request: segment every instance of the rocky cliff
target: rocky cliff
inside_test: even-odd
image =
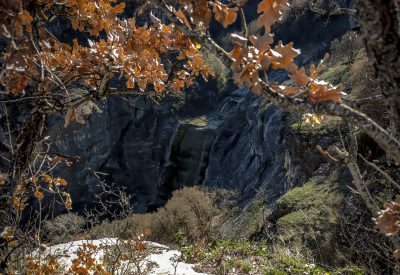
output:
[[[54,141],[52,151],[68,156],[79,156],[79,161],[75,161],[71,167],[60,167],[59,174],[70,182],[69,191],[77,211],[93,206],[94,195],[98,190],[98,179],[124,187],[133,195],[137,211],[142,212],[151,210],[165,203],[172,191],[183,186],[202,185],[240,190],[244,203],[251,201],[260,191],[271,204],[294,185],[300,185],[305,182],[312,172],[299,168],[300,162],[294,164],[293,159],[298,159],[289,148],[293,141],[287,138],[289,129],[288,114],[283,111],[242,89],[238,89],[229,83],[222,92],[217,89],[216,81],[212,80],[207,83],[200,82],[195,88],[182,93],[183,103],[177,108],[173,100],[167,98],[159,105],[144,97],[124,96],[112,96],[97,104],[96,110],[89,114],[85,125],[74,124],[64,129],[62,117],[54,117],[48,121],[48,136]],[[352,27],[352,20],[347,16],[324,18],[305,9],[302,13],[291,17],[284,23],[277,27],[277,40],[294,41],[295,47],[302,48],[303,54],[298,63],[303,65],[321,58],[324,53],[328,51],[332,40],[340,36]],[[255,17],[257,1],[251,1],[247,11],[250,18]],[[285,73],[277,72],[271,76],[273,81],[281,81],[285,79]],[[57,26],[56,33],[68,33],[68,26]],[[322,160],[317,158],[309,161],[318,163]],[[343,1],[345,5],[351,5],[351,1]]]

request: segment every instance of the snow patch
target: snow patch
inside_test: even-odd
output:
[[[143,242],[146,246],[146,250],[152,251],[139,264],[141,268],[145,269],[147,265],[151,267],[148,274],[155,275],[207,275],[204,273],[199,273],[193,270],[194,265],[179,261],[181,254],[179,251],[169,249],[169,247],[153,242]],[[68,270],[72,265],[72,261],[78,257],[77,254],[78,250],[85,244],[89,244],[94,245],[98,248],[93,256],[98,263],[102,263],[107,247],[118,245],[125,241],[114,238],[103,238],[105,239],[93,240],[82,240],[51,246],[42,251],[36,251],[30,255],[35,258],[39,257],[44,258],[49,256],[57,258],[57,261]],[[122,270],[126,270],[127,266],[122,262],[120,270],[117,274],[122,273]]]

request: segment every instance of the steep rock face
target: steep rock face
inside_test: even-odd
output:
[[[77,156],[81,158],[71,166],[60,169],[61,176],[65,176],[70,183],[69,190],[74,202],[74,207],[81,210],[86,204],[90,206],[94,199],[94,194],[100,191],[98,186],[99,182],[96,175],[110,183],[114,183],[125,188],[127,192],[135,195],[135,200],[144,205],[153,200],[161,181],[162,175],[166,160],[166,152],[169,148],[169,144],[178,121],[170,114],[170,110],[167,103],[159,106],[153,104],[147,99],[140,97],[131,102],[127,102],[119,98],[111,97],[100,106],[102,112],[93,114],[84,125],[72,125],[65,129],[62,122],[56,123],[57,127],[51,127],[49,133],[50,137],[55,137],[55,142],[52,150],[68,156]]]
[[[267,103],[260,107],[261,100],[250,94],[245,90],[240,89],[233,92],[222,101],[218,110],[205,116],[187,120],[180,123],[172,144],[170,164],[167,170],[167,176],[162,186],[164,195],[179,187],[191,185],[202,185],[221,188],[239,189],[245,197],[250,197],[260,191],[264,191],[272,201],[287,189],[287,180],[286,175],[289,168],[287,156],[284,152],[285,141],[284,137],[287,131],[288,125],[285,120],[286,114],[272,105]]]
[[[110,97],[98,106],[103,112],[90,115],[86,125],[73,125],[64,130],[62,118],[53,118],[49,123],[49,136],[55,140],[52,151],[69,156],[79,156],[81,160],[70,167],[61,167],[58,172],[71,183],[69,187],[76,211],[93,205],[94,195],[98,190],[98,177],[106,181],[123,187],[134,196],[137,211],[142,212],[162,205],[169,197],[173,190],[182,186],[200,184],[208,186],[239,189],[242,193],[244,202],[251,200],[255,194],[261,192],[271,204],[292,186],[304,183],[309,173],[299,172],[298,156],[293,157],[288,149],[293,144],[287,136],[289,126],[284,112],[244,91],[230,86],[222,97],[217,91],[215,81],[207,85],[201,85],[193,92],[185,92],[185,102],[178,112],[173,111],[172,104],[167,100],[159,106],[144,98],[126,98]],[[336,17],[327,22],[309,11],[300,17],[279,26],[277,37],[285,42],[294,41],[295,47],[303,47],[303,55],[298,64],[306,64],[319,58],[328,51],[331,40],[339,37],[351,27],[351,20],[345,16]],[[271,76],[273,80],[283,80],[287,75],[279,71]],[[251,0],[249,12],[254,14],[256,5]],[[351,5],[351,1],[346,1],[345,5]]]
[[[56,174],[67,179],[69,183],[67,190],[71,195],[75,210],[80,211],[84,209],[93,207],[96,203],[95,195],[101,193],[100,181],[104,181],[122,188],[134,197],[133,202],[138,212],[143,212],[155,202],[159,192],[159,187],[165,183],[166,168],[169,167],[171,146],[179,124],[175,109],[178,104],[182,116],[189,112],[198,115],[209,112],[215,107],[208,99],[219,97],[209,86],[215,87],[215,82],[211,81],[207,83],[201,83],[202,91],[195,87],[181,96],[180,102],[167,97],[160,105],[145,97],[123,97],[112,96],[103,101],[97,103],[97,107],[89,106],[81,106],[85,109],[91,109],[93,111],[83,110],[83,112],[92,113],[86,116],[86,123],[82,125],[74,122],[65,129],[63,117],[59,116],[53,117],[47,122],[49,140],[52,141],[51,151],[71,158],[74,164],[69,167],[64,164],[58,167]]]

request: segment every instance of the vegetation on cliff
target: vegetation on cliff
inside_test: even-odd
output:
[[[0,62],[1,120],[0,211],[0,273],[14,273],[24,269],[33,274],[49,274],[57,272],[58,260],[27,257],[30,252],[43,249],[46,239],[61,243],[63,239],[91,237],[104,233],[106,237],[127,238],[128,249],[119,252],[119,257],[133,259],[144,250],[144,238],[152,237],[162,242],[179,244],[186,259],[200,262],[213,273],[250,273],[261,274],[347,272],[360,273],[360,269],[346,266],[354,262],[373,273],[398,271],[400,219],[400,197],[394,197],[399,192],[400,130],[399,3],[394,0],[358,0],[354,8],[333,7],[314,0],[310,5],[302,1],[295,2],[298,12],[305,8],[323,17],[350,15],[358,18],[360,26],[332,44],[332,60],[327,53],[317,65],[307,63],[307,69],[295,63],[301,52],[290,42],[276,41],[273,26],[284,19],[293,20],[289,12],[281,13],[289,5],[287,0],[258,0],[256,24],[248,22],[244,10],[249,1],[170,0],[132,1],[102,0],[88,1],[0,0],[1,57]],[[206,79],[216,73],[220,90],[226,86],[229,78],[237,85],[291,113],[292,126],[287,138],[293,141],[284,154],[297,153],[297,158],[285,160],[287,191],[274,205],[267,205],[268,190],[253,190],[258,196],[249,203],[237,204],[236,213],[223,208],[213,197],[196,188],[177,191],[164,207],[153,213],[142,215],[134,215],[131,194],[109,182],[101,171],[90,171],[98,180],[102,192],[96,195],[98,207],[85,211],[87,225],[77,215],[50,220],[52,207],[63,207],[67,213],[73,211],[73,202],[67,188],[70,183],[55,172],[56,167],[69,167],[80,159],[51,151],[46,132],[46,122],[55,114],[64,116],[64,128],[85,124],[91,109],[97,109],[97,103],[111,95],[127,94],[146,96],[157,105],[167,95],[179,93],[195,84],[197,76]],[[68,272],[76,274],[107,274],[116,272],[115,261],[110,271],[93,259],[96,248],[89,245],[81,249]],[[240,32],[233,32],[228,39],[229,49],[223,49],[209,33],[217,22],[224,28],[240,26]],[[64,39],[51,32],[55,22],[70,24],[74,32],[72,39]],[[365,224],[364,231],[372,232],[366,239],[349,238],[363,231],[349,226],[342,239],[338,227]],[[235,235],[244,234],[246,238],[268,240],[268,249],[261,243],[223,237],[232,227]],[[311,179],[306,185],[292,179],[292,163]],[[207,126],[206,119],[191,119],[186,124],[201,127]],[[285,74],[285,82],[273,83],[272,73]],[[320,156],[318,163],[307,163],[307,157]],[[353,248],[346,252],[342,244],[347,241]],[[315,259],[329,267],[310,264]],[[233,227],[249,225],[244,231]],[[371,255],[365,260],[359,260],[360,255]],[[229,219],[242,211],[238,219]],[[329,259],[329,255],[335,255],[337,261]],[[245,196],[238,200],[250,202]],[[292,251],[303,251],[300,256]],[[383,235],[378,235],[375,225]],[[368,246],[368,251],[359,251]]]

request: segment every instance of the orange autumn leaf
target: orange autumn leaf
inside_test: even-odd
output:
[[[66,160],[66,158],[59,155],[56,155],[55,157],[51,159],[51,162],[55,164],[56,164],[64,160]]]
[[[244,62],[244,57],[247,56],[248,52],[248,48],[237,45],[236,44],[230,53],[230,56],[235,60],[232,65],[231,68],[235,71],[240,68],[240,67]]]
[[[281,19],[282,14],[281,11],[282,7],[288,5],[287,0],[264,0],[258,4],[257,12],[261,14],[258,19],[257,22],[259,27],[263,27],[265,28],[265,32],[268,33],[271,31],[271,26],[276,22]]]
[[[338,103],[341,103],[341,97],[342,97],[344,93],[342,91],[343,87],[342,85],[334,86],[331,84],[324,81],[319,81],[313,80],[309,85],[309,91],[308,96],[309,100],[313,103],[326,101],[330,101]]]
[[[68,183],[65,179],[61,178],[57,178],[56,181],[56,185],[58,185],[64,187],[68,185]]]
[[[190,24],[188,20],[182,10],[178,9],[180,10],[174,12],[174,13],[179,19],[186,27],[190,28]]]
[[[253,45],[255,47],[262,53],[263,53],[270,49],[271,45],[273,42],[273,35],[267,33],[263,35],[259,37],[258,37],[254,35],[250,36],[249,40]]]
[[[378,211],[378,216],[376,219],[376,223],[380,231],[384,234],[388,236],[393,236],[399,234],[400,230],[400,196],[397,196],[397,197],[394,201],[385,203],[385,206],[384,204],[385,209],[379,212]]]
[[[135,86],[135,84],[134,79],[130,78],[129,78],[126,83],[127,88],[129,89],[133,89]]]
[[[43,177],[43,181],[47,184],[49,185],[52,184],[53,179],[52,178],[52,177],[48,175],[44,175]]]
[[[329,59],[329,55],[327,52],[324,57],[320,62],[320,63],[316,68],[314,64],[313,63],[310,67],[310,77],[313,79],[315,79],[320,73],[324,68],[324,63]]]
[[[70,196],[71,195],[65,192],[62,193],[62,194],[64,198],[65,202],[65,208],[68,209],[72,209],[72,201]]]
[[[259,90],[260,88],[258,72],[254,64],[250,63],[248,63],[243,69],[242,71],[233,75],[233,79],[236,84],[240,86],[241,85],[242,85],[247,88],[253,90],[251,91],[259,95]]]
[[[209,8],[208,7],[208,0],[197,0],[193,2],[193,10],[191,14],[191,19],[192,23],[198,27],[199,29],[203,31],[209,28],[209,25],[211,21],[212,14]]]
[[[308,77],[306,74],[304,66],[299,69],[298,66],[292,63],[289,67],[288,69],[290,78],[297,84],[300,85],[307,85],[308,81]]]
[[[24,10],[23,10],[17,15],[17,19],[15,23],[15,29],[16,33],[18,36],[22,35],[23,26],[24,28],[25,26],[25,30],[30,33],[32,32],[32,28],[31,24],[33,20],[33,18],[28,11]]]
[[[123,2],[119,3],[119,4],[112,8],[111,12],[115,14],[119,14],[123,12],[124,12],[124,11],[126,4]]]
[[[171,88],[176,92],[178,92],[183,88],[185,87],[185,82],[182,80],[178,78],[175,78],[173,83],[171,84]]]
[[[215,19],[220,23],[222,24],[224,28],[228,28],[227,27],[235,22],[237,18],[237,8],[230,8],[226,5],[223,4],[219,2],[215,2],[213,7],[213,11],[215,15]]]
[[[83,10],[84,10],[88,0],[76,0],[77,5],[78,9],[82,11]]]
[[[272,90],[273,89],[278,92],[280,92],[284,94],[289,95],[297,94],[301,90],[297,87],[287,87],[283,85],[274,85],[276,86],[272,86]]]
[[[43,193],[37,190],[37,191],[34,192],[34,197],[39,200],[42,200],[44,196]]]
[[[294,49],[293,47],[293,43],[290,43],[286,45],[282,45],[282,41],[279,41],[278,45],[272,50],[269,51],[273,54],[271,54],[271,67],[274,69],[285,69],[289,67],[289,66],[298,55],[300,55],[300,50]]]
[[[15,74],[14,72],[10,72],[10,73],[9,77],[5,77],[5,78],[3,81],[4,85],[6,85],[11,88],[10,89],[10,90],[13,94],[17,95],[22,94],[29,82],[29,80],[26,75],[20,74]]]

